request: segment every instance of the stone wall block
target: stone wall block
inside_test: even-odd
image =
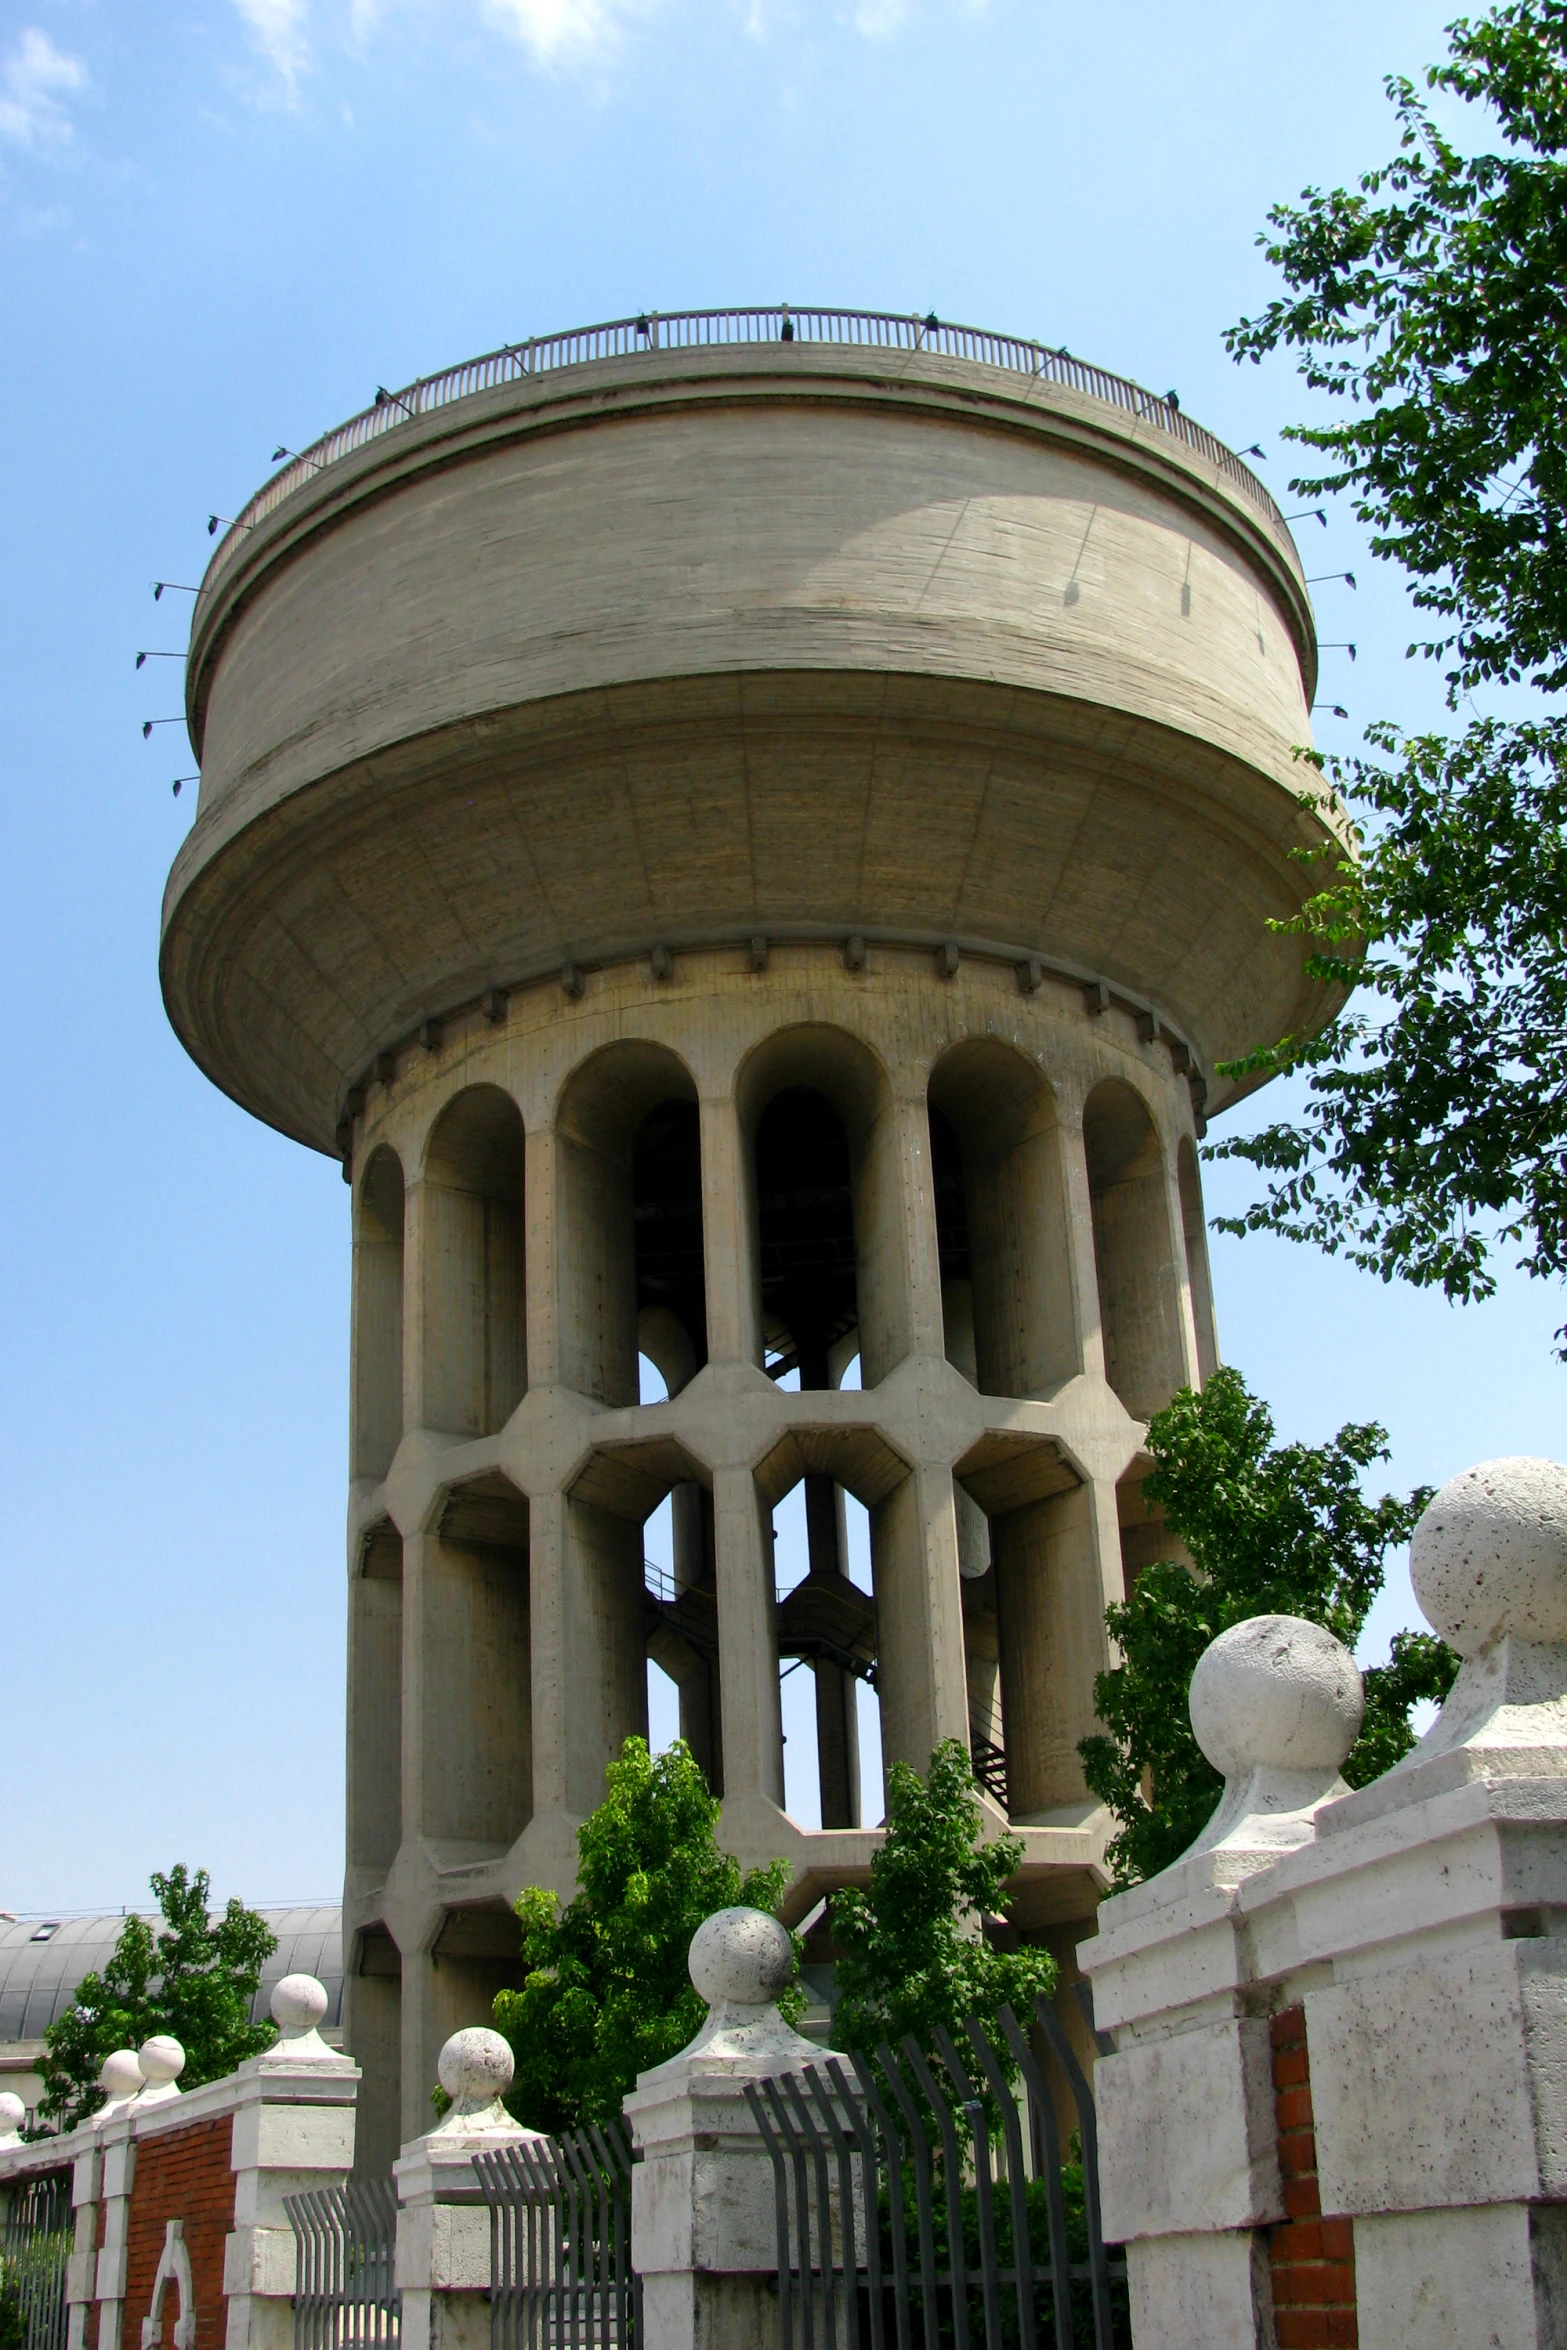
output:
[[[1266,2250],[1251,2233],[1207,2233],[1162,2237],[1156,2245],[1130,2244],[1126,2252],[1133,2342],[1158,2350],[1200,2345],[1202,2350],[1274,2350],[1271,2289]]]
[[[1360,2216],[1354,2222],[1360,2338],[1369,2350],[1433,2350],[1437,2344],[1472,2350],[1555,2350],[1567,2337],[1567,2210],[1512,2205]]]
[[[1253,2228],[1284,2218],[1284,2201],[1276,2149],[1269,2031],[1265,2019],[1243,2018],[1182,2032],[1163,2040],[1128,2048],[1098,2062],[1094,2082],[1099,2118],[1104,2233],[1108,2241]]]
[[[1305,1997],[1323,2209],[1354,2214],[1525,2200],[1560,2190],[1562,2083],[1567,2073],[1567,2000],[1563,1999],[1567,1949],[1554,1944],[1555,1966],[1519,1963],[1524,1944],[1506,1943],[1353,1978]],[[1536,2122],[1536,2095],[1545,2108],[1550,2155],[1543,2164]]]

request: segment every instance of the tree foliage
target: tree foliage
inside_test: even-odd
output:
[[[1419,649],[1445,663],[1450,704],[1519,680],[1554,698],[1567,681],[1567,3],[1522,0],[1449,28],[1449,57],[1426,75],[1428,90],[1475,111],[1459,118],[1481,138],[1487,117],[1502,136],[1495,150],[1466,152],[1407,78],[1387,81],[1399,133],[1396,157],[1349,189],[1313,190],[1271,214],[1264,248],[1289,289],[1227,338],[1237,358],[1296,348],[1305,382],[1344,407],[1334,422],[1289,429],[1327,462],[1292,485],[1305,496],[1348,494],[1377,554],[1403,567],[1434,632]],[[1562,974],[1567,905],[1567,727],[1552,708],[1524,722],[1476,712],[1457,733],[1408,736],[1387,723],[1368,729],[1370,756],[1317,761],[1364,827],[1360,861],[1330,849],[1322,885],[1293,924],[1309,941],[1309,971],[1362,992],[1319,1037],[1270,1039],[1226,1074],[1305,1073],[1304,1109],[1214,1153],[1251,1162],[1270,1179],[1265,1195],[1226,1229],[1270,1229],[1461,1300],[1492,1293],[1497,1250],[1521,1246],[1520,1265],[1535,1277],[1567,1274],[1567,1075]]]
[[[1142,1489],[1190,1560],[1170,1558],[1145,1567],[1129,1598],[1106,1612],[1122,1661],[1096,1681],[1096,1709],[1107,1730],[1080,1744],[1088,1783],[1121,1823],[1109,1853],[1120,1886],[1136,1882],[1173,1862],[1195,1839],[1217,1806],[1224,1782],[1197,1747],[1186,1703],[1192,1674],[1205,1647],[1232,1624],[1265,1613],[1292,1614],[1322,1624],[1353,1648],[1383,1582],[1387,1552],[1407,1541],[1431,1491],[1368,1502],[1360,1488],[1366,1469],[1387,1458],[1385,1432],[1374,1424],[1345,1426],[1325,1446],[1275,1445],[1272,1416],[1233,1368],[1221,1368],[1200,1392],[1184,1389],[1149,1423],[1148,1448],[1155,1464]],[[1362,1785],[1388,1769],[1413,1743],[1409,1711],[1418,1698],[1445,1698],[1459,1659],[1430,1633],[1395,1634],[1389,1664],[1367,1669],[1365,1725],[1344,1769],[1350,1785]]]
[[[714,1911],[741,1903],[775,1913],[789,1884],[789,1866],[783,1859],[747,1873],[715,1843],[720,1806],[690,1750],[679,1741],[654,1759],[643,1739],[632,1737],[608,1771],[607,1797],[579,1829],[578,1893],[564,1909],[545,1888],[526,1888],[515,1905],[522,1925],[523,1988],[498,1994],[493,2017],[515,2052],[516,2072],[509,2107],[524,2124],[552,2132],[614,2118],[640,2072],[673,2056],[697,2034],[707,2012],[686,1971],[689,1946],[697,1927]],[[780,2005],[797,2017],[804,2001],[792,1990]]]
[[[180,1865],[150,1878],[160,1920],[129,1917],[105,1968],[82,1977],[72,2003],[46,2032],[40,2116],[57,2127],[69,2130],[99,2108],[98,2074],[107,2055],[162,2033],[175,2037],[185,2051],[182,2089],[222,2077],[275,2042],[277,2032],[271,2022],[253,2023],[249,2018],[265,1963],[277,1944],[263,1917],[232,1898],[221,1916],[209,1917],[209,1874]]]
[[[839,1951],[833,2037],[841,2047],[867,2050],[910,2033],[926,2048],[938,2024],[960,2039],[966,2018],[977,2017],[990,2026],[1004,2003],[1026,2018],[1035,1994],[1053,1989],[1057,1970],[1051,1954],[1035,1947],[1003,1952],[985,1939],[983,1920],[1001,1917],[1011,1902],[1005,1888],[1021,1857],[1022,1843],[1010,1835],[981,1843],[982,1817],[968,1753],[958,1741],[948,1740],[935,1747],[925,1779],[904,1762],[890,1765],[885,1840],[872,1861],[869,1889],[840,1891],[832,1900],[832,1934]]]

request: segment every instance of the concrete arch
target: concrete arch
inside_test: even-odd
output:
[[[706,1358],[705,1299],[700,1271],[701,1163],[696,1083],[686,1062],[667,1045],[631,1037],[600,1047],[572,1070],[561,1086],[554,1112],[556,1211],[554,1226],[561,1377],[563,1383],[615,1409],[638,1402],[639,1315],[643,1304],[666,1304],[685,1326],[696,1363]],[[685,1185],[695,1232],[698,1267],[678,1284],[678,1297],[642,1297],[638,1257],[638,1147],[652,1120],[675,1106],[695,1175]]]
[[[510,1094],[487,1082],[465,1089],[447,1102],[427,1136],[419,1191],[420,1359],[421,1422],[429,1426],[476,1438],[500,1431],[527,1389],[525,1237],[524,1209],[526,1140],[520,1111]]]
[[[1177,1149],[1177,1171],[1186,1259],[1197,1350],[1199,1380],[1206,1382],[1218,1365],[1219,1359],[1206,1229],[1200,1175],[1195,1146],[1183,1136]]]
[[[775,1032],[754,1047],[737,1072],[736,1097],[746,1156],[753,1281],[761,1299],[760,1212],[757,1190],[757,1142],[765,1112],[780,1095],[798,1089],[822,1095],[840,1120],[848,1146],[855,1259],[855,1294],[864,1386],[875,1386],[911,1350],[913,1324],[911,1271],[896,1103],[886,1066],[869,1045],[846,1029],[828,1023],[801,1023]]]
[[[958,1042],[942,1054],[929,1076],[929,1108],[946,1120],[960,1152],[969,1270],[967,1299],[962,1293],[963,1274],[943,1268],[943,1303],[948,1358],[987,1395],[1037,1396],[1073,1376],[1081,1366],[1082,1342],[1074,1303],[1061,1135],[1052,1088],[1035,1061],[999,1038],[985,1037]]]
[[[1095,1259],[1107,1380],[1133,1418],[1145,1420],[1167,1403],[1187,1375],[1180,1325],[1180,1303],[1184,1280],[1171,1223],[1164,1153],[1153,1110],[1141,1092],[1121,1077],[1096,1083],[1083,1105],[1083,1135],[1092,1210]]]
[[[403,1432],[403,1362],[405,1225],[405,1190],[402,1163],[390,1145],[382,1143],[371,1153],[359,1177],[354,1195],[351,1375],[351,1477],[380,1481],[388,1473]]]

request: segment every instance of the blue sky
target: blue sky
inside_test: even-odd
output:
[[[135,1902],[151,1868],[184,1858],[253,1901],[333,1893],[340,1877],[347,1214],[337,1169],[260,1128],[204,1083],[166,1029],[154,974],[161,883],[192,810],[182,727],[139,728],[180,710],[177,663],[132,664],[137,648],[179,648],[187,601],[150,598],[154,578],[198,579],[209,512],[234,513],[282,441],[297,446],[397,383],[517,337],[638,310],[785,299],[919,310],[1046,337],[1180,397],[1235,446],[1261,440],[1275,489],[1289,477],[1276,430],[1302,407],[1291,371],[1232,367],[1221,329],[1269,291],[1254,237],[1270,202],[1379,160],[1390,144],[1380,76],[1437,55],[1446,9],[1399,0],[1105,10],[1034,0],[195,0],[7,0],[0,7],[0,285],[4,564],[0,567],[6,1133],[1,1159],[0,1686],[8,1761],[0,1903],[23,1909]],[[1563,1374],[1548,1359],[1560,1301],[1514,1277],[1490,1307],[1458,1313],[1275,1243],[1216,1244],[1221,1343],[1296,1436],[1375,1416],[1393,1432],[1391,1479],[1407,1487],[1504,1451],[1562,1453]],[[1431,716],[1431,680],[1401,658],[1411,628],[1397,581],[1375,578],[1347,516],[1303,534],[1311,572],[1356,568],[1361,590],[1319,589],[1322,636],[1357,640],[1360,659],[1326,655],[1323,688],[1353,723]],[[1406,1582],[1394,1579],[1375,1632],[1413,1618]],[[1234,1198],[1237,1179],[1213,1170],[1210,1198]]]

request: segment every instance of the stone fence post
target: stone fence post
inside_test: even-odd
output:
[[[490,2338],[491,2242],[490,2219],[473,2161],[475,2154],[542,2135],[515,2122],[501,2101],[513,2078],[513,2057],[503,2036],[477,2026],[454,2034],[441,2049],[437,2077],[453,2104],[437,2128],[406,2145],[393,2168],[398,2197],[395,2279],[402,2296],[401,2350],[488,2350]]]
[[[1080,1959],[1094,1986],[1096,2020],[1117,2042],[1096,2069],[1106,2236],[1126,2242],[1137,2350],[1304,2350],[1362,2343],[1366,2350],[1567,2350],[1567,1468],[1514,1459],[1468,1471],[1438,1493],[1415,1532],[1411,1576],[1425,1615],[1465,1661],[1438,1720],[1413,1752],[1380,1780],[1351,1793],[1337,1776],[1360,1722],[1360,1678],[1346,1652],[1321,1629],[1290,1618],[1256,1618],[1215,1641],[1194,1675],[1190,1708],[1199,1743],[1227,1780],[1219,1812],[1191,1852],[1159,1876],[1106,1904]]]
[[[688,1960],[692,1981],[710,2009],[705,2026],[682,2053],[641,2075],[624,2108],[642,2157],[632,2180],[632,2260],[642,2277],[645,2350],[775,2350],[777,2336],[775,2200],[771,2162],[745,2100],[745,2084],[798,2069],[833,2053],[797,2034],[782,2019],[776,2003],[794,1971],[790,1935],[774,1917],[736,1907],[707,1918],[693,1939]]]

